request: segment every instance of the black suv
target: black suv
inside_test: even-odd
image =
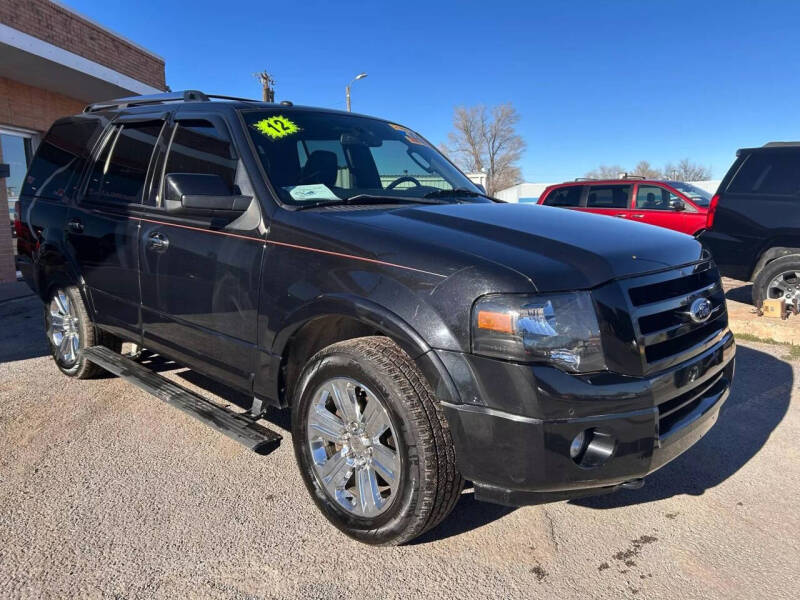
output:
[[[773,142],[759,148],[739,149],[737,159],[726,175],[711,203],[706,230],[698,237],[711,251],[722,275],[739,280],[753,282],[753,302],[758,308],[766,298],[784,299],[788,302],[800,301],[800,143]]]
[[[57,366],[70,377],[90,377],[102,367],[135,383],[258,451],[269,451],[279,437],[260,422],[266,406],[292,409],[292,440],[300,470],[314,502],[337,527],[363,542],[405,543],[443,520],[457,501],[465,479],[473,481],[476,498],[515,506],[641,486],[642,478],[689,448],[711,428],[730,389],[735,348],[716,267],[695,239],[675,232],[551,208],[503,204],[488,198],[417,132],[392,122],[340,112],[207,96],[197,91],[151,97],[136,97],[89,106],[83,114],[57,121],[40,146],[21,195],[19,246],[24,277],[45,303],[46,331]],[[145,361],[119,351],[123,341],[163,356],[247,394],[253,401],[246,412],[223,408],[147,368]]]

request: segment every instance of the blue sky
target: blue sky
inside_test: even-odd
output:
[[[578,177],[600,164],[619,164],[630,169],[642,158],[657,166],[686,157],[711,167],[714,177],[722,178],[739,147],[800,137],[800,35],[800,2],[786,1],[651,2],[647,1],[493,2],[280,2],[222,1],[110,3],[93,0],[68,0],[68,5],[166,58],[167,83],[173,90],[192,88],[224,94],[260,97],[260,88],[252,73],[266,68],[276,77],[277,100],[344,109],[344,86],[361,70],[370,76],[353,85],[353,110],[391,119],[412,127],[436,144],[446,139],[455,105],[513,103],[521,115],[520,131],[529,146],[520,165],[527,181],[551,181]]]

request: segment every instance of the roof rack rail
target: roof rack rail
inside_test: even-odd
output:
[[[208,94],[206,95],[207,99],[217,99],[237,101],[248,102],[254,103],[263,102],[261,100],[246,98],[237,97],[224,95]]]
[[[638,175],[632,175],[625,173],[621,173],[619,179],[628,179],[643,180],[648,179],[644,176]]]
[[[122,108],[126,108],[136,106],[169,102],[185,102],[208,101],[210,97],[198,90],[186,90],[178,92],[170,92],[158,94],[133,96],[95,103],[88,105],[83,112],[94,112],[107,109]]]
[[[795,147],[800,146],[800,142],[784,141],[775,141],[764,144],[764,148],[788,147]]]
[[[592,181],[597,179],[593,177],[579,177],[574,179],[574,181],[578,182],[583,181]]]

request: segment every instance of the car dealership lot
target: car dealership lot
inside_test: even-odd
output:
[[[728,598],[789,597],[800,582],[800,500],[798,362],[791,362],[784,347],[746,343],[739,346],[736,381],[726,409],[708,436],[686,454],[649,478],[645,489],[600,498],[514,509],[474,502],[468,489],[446,523],[405,548],[370,548],[346,538],[326,522],[310,500],[295,465],[285,416],[277,412],[271,426],[285,435],[281,446],[269,456],[258,456],[116,377],[82,382],[61,375],[46,354],[38,300],[30,297],[0,303],[0,576],[0,597],[244,598],[439,597],[543,597]],[[169,377],[198,389],[222,390],[191,371],[172,370]]]

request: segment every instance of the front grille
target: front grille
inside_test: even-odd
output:
[[[724,295],[718,271],[712,261],[708,260],[699,264],[622,281],[630,301],[634,332],[643,362],[643,372],[649,373],[668,368],[693,357],[702,352],[714,343],[727,326],[727,316]],[[688,315],[691,305],[699,298],[706,298],[711,302],[712,314],[706,321],[697,323]]]
[[[724,388],[725,382],[721,382],[725,373],[721,371],[708,380],[698,385],[686,392],[658,406],[659,420],[659,438],[664,439],[675,429],[680,427],[683,420],[694,412],[703,401],[710,396],[720,393]]]

